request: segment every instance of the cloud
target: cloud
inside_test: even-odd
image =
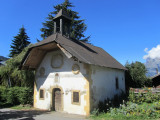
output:
[[[147,54],[148,55],[144,55],[143,58],[143,59],[152,58],[150,59],[160,58],[160,45],[156,45],[158,46],[154,47],[150,50],[147,49],[149,48],[145,48],[144,50]]]
[[[144,51],[147,52],[148,52],[148,48],[145,48]]]

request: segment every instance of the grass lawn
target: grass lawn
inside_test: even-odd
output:
[[[45,110],[32,107],[34,106],[28,105],[18,105],[10,107],[11,109],[20,110],[25,110],[30,111],[28,110],[35,111],[47,111],[49,110]]]
[[[10,107],[11,109],[22,110],[35,110],[37,109],[30,106],[16,105],[18,106],[14,106]]]

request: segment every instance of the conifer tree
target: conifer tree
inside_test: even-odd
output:
[[[72,19],[71,26],[71,31],[70,29],[71,33],[70,36],[72,39],[79,40],[86,42],[90,42],[88,41],[89,37],[86,37],[84,34],[85,30],[86,32],[87,27],[85,23],[84,24],[84,20],[80,20],[80,16],[78,16],[78,12],[73,11],[69,8],[75,7],[68,1],[70,0],[66,0],[61,4],[57,5],[53,7],[56,10],[52,12],[51,11],[46,20],[45,23],[41,23],[43,24],[43,28],[41,28],[41,33],[42,31],[41,37],[44,39],[49,36],[53,34],[54,30],[54,23],[53,19],[56,14],[62,9],[65,10]]]
[[[24,31],[26,31],[24,27],[23,27],[19,29],[19,34],[17,34],[17,37],[16,35],[12,41],[11,49],[10,52],[9,57],[13,57],[19,54],[19,52],[20,54],[22,50],[30,44],[29,39],[29,37],[28,37],[26,32]]]

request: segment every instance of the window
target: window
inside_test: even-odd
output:
[[[72,71],[74,74],[78,74],[80,72],[80,68],[78,64],[74,64],[72,67]]]
[[[115,80],[117,81],[115,81],[116,83],[116,89],[119,89],[119,85],[118,78],[117,76]]]
[[[80,92],[78,91],[73,91],[72,94],[72,104],[76,104],[79,105],[80,103]]]
[[[40,89],[39,92],[39,97],[40,99],[44,99],[44,89]]]
[[[59,82],[59,74],[57,73],[56,72],[54,82],[57,83]]]

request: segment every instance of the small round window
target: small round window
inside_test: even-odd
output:
[[[78,64],[74,64],[72,67],[72,71],[74,74],[78,74],[80,70],[80,68]]]

